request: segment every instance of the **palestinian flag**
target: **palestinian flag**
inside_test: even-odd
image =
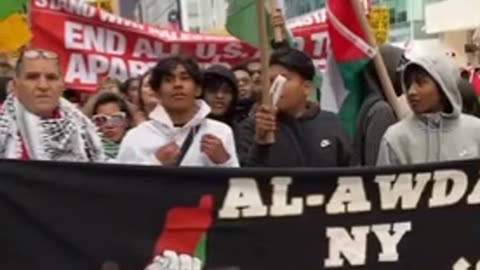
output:
[[[348,133],[353,136],[355,132],[356,117],[364,99],[364,82],[362,72],[365,66],[375,54],[375,49],[368,44],[367,40],[367,36],[351,4],[350,0],[327,0],[327,17],[328,31],[330,42],[330,50],[327,60],[327,67],[322,87],[322,92],[321,105],[323,109],[338,113]]]

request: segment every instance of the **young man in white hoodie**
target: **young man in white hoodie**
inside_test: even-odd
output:
[[[199,99],[201,92],[201,72],[199,66],[192,59],[179,56],[173,56],[160,61],[153,70],[150,81],[150,85],[157,94],[161,102],[150,115],[151,120],[143,123],[128,132],[122,143],[117,159],[120,162],[149,165],[176,166],[235,167],[239,166],[235,148],[233,133],[230,127],[220,122],[206,118],[211,110],[205,102]]]
[[[389,127],[383,137],[378,156],[377,165],[399,165],[425,163],[442,161],[471,159],[480,157],[480,119],[462,113],[462,102],[460,93],[456,82],[460,77],[459,70],[448,56],[440,56],[419,56],[413,59],[406,65],[402,74],[402,87],[406,95],[413,114],[394,125]]]

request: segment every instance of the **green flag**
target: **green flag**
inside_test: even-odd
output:
[[[24,5],[28,4],[28,0],[1,0],[0,3],[0,20],[4,20],[12,14],[16,12],[18,12],[22,10]]]
[[[229,2],[226,26],[227,31],[232,35],[236,37],[241,40],[245,41],[249,43],[255,47],[259,47],[260,43],[259,38],[259,29],[257,21],[257,11],[256,0],[230,0]],[[267,21],[267,25],[268,39],[271,40],[273,36],[273,29],[270,17],[269,15],[266,15]]]

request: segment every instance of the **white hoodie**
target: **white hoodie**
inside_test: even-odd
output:
[[[211,167],[239,167],[235,146],[233,133],[230,127],[223,123],[207,118],[210,112],[210,108],[204,101],[200,100],[196,104],[198,107],[198,111],[194,117],[186,124],[182,127],[175,127],[163,106],[159,105],[151,112],[150,117],[151,120],[143,123],[128,132],[122,142],[117,158],[117,162],[124,163],[146,165],[162,165],[155,155],[156,151],[161,147],[169,143],[174,142],[181,148],[190,131],[194,127],[200,125],[200,127],[194,138],[181,163],[180,166]],[[214,135],[221,140],[227,152],[230,156],[229,160],[223,164],[216,164],[207,157],[200,149],[201,138],[208,134]]]

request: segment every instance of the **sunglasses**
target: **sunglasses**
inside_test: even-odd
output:
[[[58,59],[59,57],[57,53],[49,51],[43,50],[31,49],[33,50],[27,50],[23,52],[22,56],[23,58],[32,59],[36,59],[41,57],[47,59]]]
[[[92,116],[92,120],[96,126],[100,128],[107,124],[110,124],[116,126],[120,126],[124,124],[126,119],[126,113],[124,112],[118,112],[111,115],[100,114]]]

